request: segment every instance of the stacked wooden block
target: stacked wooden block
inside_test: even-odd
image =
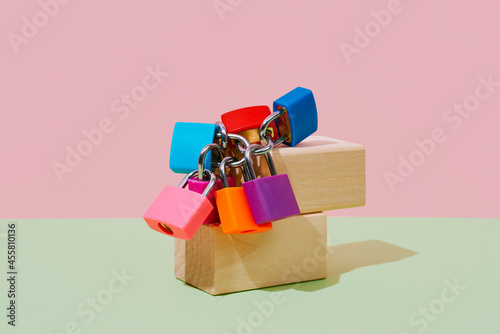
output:
[[[326,231],[327,217],[324,211],[363,206],[365,202],[365,150],[363,145],[357,144],[322,136],[311,136],[295,147],[279,146],[273,149],[272,154],[278,174],[288,174],[293,189],[301,212],[300,215],[273,222],[273,229],[264,233],[235,235],[224,234],[218,224],[204,224],[191,240],[175,239],[175,277],[213,295],[324,278],[326,277],[327,249]],[[257,158],[257,172],[261,177],[269,175],[269,170],[264,159],[262,165]],[[280,198],[275,198],[278,206]]]

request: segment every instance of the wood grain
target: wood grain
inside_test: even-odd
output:
[[[273,149],[272,154],[278,174],[288,174],[293,189],[302,214],[307,213],[362,206],[366,203],[365,149],[363,145],[357,144],[322,136],[314,136],[307,139],[294,148],[282,145]],[[262,177],[270,175],[265,159],[260,159],[255,171]]]
[[[175,239],[175,274],[177,278],[185,282],[214,295],[278,285],[324,278],[326,277],[327,246],[326,239],[326,224],[327,218],[325,212],[296,216],[274,222],[272,230],[255,234],[231,235],[224,234],[217,224],[203,225],[192,240],[185,240]]]

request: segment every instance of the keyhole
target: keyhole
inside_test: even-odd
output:
[[[166,225],[161,223],[159,225],[160,229],[164,231],[165,233],[169,235],[173,235],[173,231]]]

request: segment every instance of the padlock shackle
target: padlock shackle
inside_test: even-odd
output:
[[[224,157],[224,152],[222,148],[218,145],[214,143],[213,143],[206,145],[200,152],[198,163],[198,168],[197,175],[199,180],[203,180],[204,176],[204,172],[205,160],[206,156],[210,151],[215,150],[218,152],[221,158]]]
[[[227,178],[226,170],[228,162],[229,163],[238,161],[237,160],[237,159],[231,156],[227,157],[225,157],[222,161],[219,166],[219,176],[224,188],[229,188],[229,184]]]
[[[222,133],[217,133],[215,137],[219,139],[217,140],[222,140],[222,145],[223,143],[226,147],[219,145],[224,149],[226,149],[229,140],[237,141],[238,142],[236,146],[240,153],[245,154],[243,153],[247,150],[246,149],[250,144],[250,142],[243,136],[237,134],[229,133],[224,134]],[[230,167],[241,167],[245,163],[243,157],[242,159],[236,162],[231,163]],[[224,126],[222,122],[222,126]],[[224,139],[221,138],[226,138]]]
[[[251,157],[254,151],[265,148],[261,145],[257,144],[253,144],[249,146],[245,152],[245,159],[248,173],[251,180],[255,180],[256,178],[255,170],[252,163]],[[265,154],[265,155],[271,175],[275,176],[277,173],[273,159],[269,152]]]
[[[252,154],[255,155],[263,155],[269,153],[274,147],[275,146],[282,143],[281,138],[276,143],[271,140],[270,139],[265,147],[264,147],[253,150]]]
[[[236,134],[228,134],[228,138],[234,141],[237,141],[237,149],[243,154],[246,150],[250,144],[250,143],[246,137]],[[240,167],[238,166],[232,166],[235,167]]]
[[[250,142],[244,137],[240,135],[236,134],[228,134],[229,139],[239,142],[236,145],[237,149],[243,154],[245,153],[246,149],[250,146]],[[230,163],[229,167],[235,168],[244,166],[246,162],[245,161],[244,157],[243,155],[242,159]]]
[[[246,164],[241,167],[242,168],[242,172],[244,179],[245,182],[247,182],[251,180],[251,178],[250,173]]]
[[[237,149],[243,154],[248,146],[250,145],[249,141],[243,136],[236,134],[228,133],[225,126],[223,122],[217,120],[216,124],[217,128],[217,132],[214,138],[217,138],[218,144],[223,150],[226,150],[228,146],[229,140],[237,141]],[[237,166],[231,166],[234,167],[239,167],[244,163],[242,162]]]
[[[215,137],[218,138],[219,145],[220,145],[224,150],[227,149],[229,137],[225,126],[223,122],[222,121],[218,121],[215,123],[217,127],[217,131]]]
[[[280,137],[280,138],[273,142],[272,140],[267,133],[271,123],[275,121],[279,117],[283,115],[287,112],[285,108],[280,108],[280,109],[274,112],[264,119],[264,120],[261,125],[260,130],[260,136],[262,144],[266,145],[267,146],[272,143],[273,146],[276,146],[284,142],[288,139],[287,136]],[[259,151],[258,154],[267,154],[263,152],[265,151]]]
[[[210,177],[209,183],[208,184],[206,188],[202,194],[203,196],[207,196],[214,187],[216,183],[216,178],[215,174],[211,171],[207,169],[205,169],[202,175],[206,175]],[[189,179],[193,178],[198,176],[198,171],[196,170],[188,174],[183,178],[178,187],[181,188],[185,188],[188,183]]]

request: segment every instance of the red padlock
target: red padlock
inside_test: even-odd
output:
[[[248,139],[251,144],[261,142],[260,133],[260,128],[264,120],[272,113],[268,106],[254,106],[239,109],[228,112],[222,115],[221,118],[225,126],[228,133],[238,134]],[[278,130],[274,121],[269,126],[267,131],[270,137],[273,141],[279,138]]]

